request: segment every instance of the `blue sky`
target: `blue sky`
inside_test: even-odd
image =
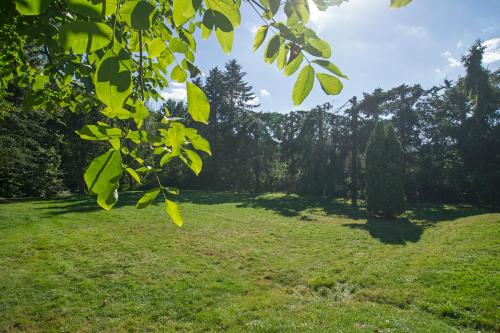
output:
[[[252,53],[253,33],[262,22],[246,3],[242,3],[242,24],[236,30],[232,54],[226,55],[222,52],[214,36],[198,43],[197,64],[206,73],[214,66],[222,67],[228,59],[235,58],[241,63],[247,75],[247,81],[252,85],[261,105],[260,110],[282,112],[300,109],[306,110],[318,104],[330,102],[340,105],[353,96],[361,96],[363,92],[370,92],[379,87],[387,89],[403,83],[411,84],[420,83],[426,88],[441,82],[446,78],[455,79],[464,72],[459,59],[474,41],[479,38],[486,42],[488,47],[484,64],[493,70],[500,66],[500,0],[414,0],[408,7],[397,10],[389,8],[389,0],[351,0],[338,7],[331,7],[325,12],[321,12],[312,7],[310,27],[315,29],[321,37],[329,42],[332,48],[332,59],[351,79],[344,82],[344,90],[339,96],[325,96],[317,81],[310,95],[300,107],[294,107],[290,96],[297,73],[291,77],[286,77],[273,65],[265,64],[263,60],[263,46],[257,53]],[[175,84],[167,92],[168,96],[178,98],[185,96],[184,87]]]

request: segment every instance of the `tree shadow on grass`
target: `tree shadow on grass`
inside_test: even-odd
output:
[[[438,223],[445,221],[451,221],[461,218],[493,212],[486,209],[468,205],[436,203],[412,202],[408,203],[408,209],[400,219],[380,219],[367,216],[365,207],[362,205],[358,207],[352,207],[349,201],[335,199],[279,194],[253,194],[222,192],[202,192],[192,191],[179,198],[181,202],[188,202],[196,204],[218,204],[235,203],[236,207],[251,208],[260,208],[274,212],[286,217],[299,217],[303,220],[314,220],[313,214],[323,214],[330,216],[346,217],[359,222],[346,224],[343,225],[353,229],[361,229],[366,231],[374,238],[385,244],[398,244],[415,243],[419,241],[425,229],[433,227]],[[365,218],[366,223],[359,223]]]
[[[238,205],[238,207],[253,208],[262,208],[273,211],[286,217],[297,217],[302,215],[303,219],[307,220],[307,216],[302,214],[308,214],[308,211],[312,211],[316,213],[323,213],[326,215],[335,215],[341,217],[345,217],[357,220],[363,218],[365,214],[363,210],[357,207],[353,207],[347,203],[340,201],[330,199],[322,198],[300,197],[291,195],[275,197],[258,197]]]
[[[345,224],[344,226],[354,229],[366,230],[370,235],[372,237],[379,240],[385,244],[398,244],[403,245],[409,242],[418,242],[420,239],[425,227],[411,222],[408,218],[390,219],[381,219],[369,217],[366,223],[362,224],[357,223]]]
[[[300,217],[307,219],[304,215],[311,211],[328,215],[335,215],[358,220],[365,216],[365,212],[363,208],[357,207],[353,207],[346,201],[334,199],[308,196],[300,196],[293,194],[272,193],[267,194],[244,193],[193,191],[187,191],[177,199],[180,202],[187,202],[195,204],[203,204],[208,205],[234,203],[239,208],[259,208],[272,211],[286,217]]]
[[[71,196],[60,198],[55,198],[44,200],[34,202],[35,208],[37,210],[44,210],[48,215],[55,216],[73,213],[87,213],[104,210],[97,204],[95,196],[87,195],[71,195]],[[122,194],[121,193],[119,200],[113,209],[118,209],[126,206],[135,205],[139,194],[131,192],[127,192]]]
[[[334,216],[345,217],[358,220],[367,218],[366,210],[362,201],[359,207],[352,207],[348,200],[337,199],[276,193],[265,194],[245,193],[198,191],[182,191],[182,193],[176,200],[182,203],[187,203],[209,205],[226,204],[231,203],[243,208],[261,208],[272,211],[286,217],[302,217],[309,212],[320,213]],[[460,218],[494,212],[490,210],[469,205],[420,202],[409,202],[407,211],[401,216],[417,223],[425,228],[441,221],[448,221]]]
[[[469,205],[459,204],[452,205],[441,203],[429,203],[415,202],[409,204],[404,216],[412,220],[424,221],[425,223],[430,224],[441,221],[445,221],[454,220],[459,218],[495,212],[495,211]]]
[[[453,221],[462,218],[496,212],[491,210],[481,208],[468,205],[459,204],[453,205],[438,203],[430,203],[414,202],[408,204],[408,208],[401,218],[395,219],[381,219],[370,217],[367,218],[366,223],[362,224],[357,223],[345,224],[348,228],[366,230],[373,238],[377,239],[386,244],[405,244],[408,242],[418,242],[425,229],[434,227],[438,223],[446,221]]]
[[[180,203],[187,203],[203,205],[233,204],[237,207],[264,209],[288,217],[298,217],[304,220],[311,220],[311,217],[317,214],[322,215],[344,217],[357,220],[366,218],[366,212],[363,205],[356,207],[352,207],[349,202],[344,200],[316,197],[300,196],[292,194],[282,194],[278,193],[264,194],[183,190],[175,200]],[[425,228],[441,221],[447,221],[474,215],[485,214],[487,210],[465,205],[455,205],[420,203],[410,203],[407,211],[403,217],[407,218],[406,224],[418,221],[418,228]],[[69,213],[85,213],[103,210],[97,204],[94,196],[85,195],[75,195],[69,197],[35,201],[36,209],[45,210],[50,215],[61,215]],[[127,206],[133,206],[140,197],[142,192],[126,192],[120,194],[120,198],[117,204],[113,209],[117,209]],[[368,232],[371,228],[375,232],[381,232],[380,225],[371,226],[370,218],[365,227]],[[389,226],[391,222],[381,222],[380,224]],[[408,230],[412,227],[408,226],[402,230]],[[352,224],[360,228],[360,224]],[[382,220],[375,220],[373,223],[379,222]],[[160,204],[160,199],[156,204]]]

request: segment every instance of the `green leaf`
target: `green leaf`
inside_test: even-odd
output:
[[[204,123],[208,125],[208,120],[210,112],[210,105],[207,97],[203,91],[196,85],[188,81],[186,85],[187,89],[187,96],[188,112],[195,121]]]
[[[121,146],[120,140],[117,138],[111,138],[113,139],[109,139],[108,141],[111,145],[114,150],[120,150]]]
[[[144,163],[144,160],[137,155],[137,148],[131,151],[130,152],[130,156],[137,162],[141,165],[145,164]],[[137,169],[136,171],[138,171]]]
[[[288,53],[288,49],[285,43],[283,43],[280,48],[277,57],[277,66],[279,69],[283,69],[285,67]]]
[[[181,40],[177,38],[172,38],[169,43],[169,47],[172,52],[181,53],[185,53],[187,52],[189,48],[188,44]]]
[[[140,198],[136,205],[137,210],[138,209],[142,209],[150,205],[156,199],[160,192],[160,188],[158,187],[157,187],[144,192],[143,196]]]
[[[160,166],[162,167],[169,162],[172,158],[173,157],[172,154],[168,153],[165,153],[162,157],[160,161]]]
[[[201,24],[202,39],[205,40],[209,37],[214,27],[215,21],[215,15],[213,11],[209,9],[204,13]]]
[[[64,25],[61,29],[58,36],[58,42],[64,50],[68,52],[70,51],[76,54],[88,53],[93,52],[109,45],[113,36],[113,30],[107,25],[103,23],[87,22],[72,22]]]
[[[38,15],[47,8],[50,2],[50,0],[15,0],[15,5],[16,9],[20,14],[25,15]]]
[[[208,141],[200,135],[199,135],[195,129],[191,128],[186,128],[185,131],[186,135],[195,149],[202,151],[208,154],[209,155],[211,155],[210,145]]]
[[[201,75],[202,71],[195,65],[189,61],[188,62],[185,58],[182,63],[188,70],[190,74],[190,78],[193,78],[199,75]]]
[[[202,160],[200,156],[194,151],[189,149],[183,149],[184,156],[180,156],[181,158],[196,175],[197,175],[201,172],[202,166]]]
[[[226,54],[230,53],[232,48],[234,37],[234,28],[232,24],[228,19],[228,18],[218,12],[214,12],[213,17],[213,21],[215,28],[216,37],[223,50]]]
[[[408,5],[412,0],[391,0],[391,8],[400,8]]]
[[[106,210],[111,210],[118,200],[118,189],[119,188],[115,187],[108,190],[98,193],[97,198],[97,202],[99,206]]]
[[[120,108],[114,109],[108,106],[101,110],[101,113],[107,117],[112,118],[117,118],[121,120],[124,120],[132,118],[132,113],[124,108]]]
[[[236,27],[240,25],[241,18],[239,9],[236,4],[233,0],[205,0],[205,5],[206,3],[207,8],[213,10],[213,11],[221,14],[227,18],[233,27]]]
[[[272,19],[277,12],[280,6],[280,0],[261,0],[261,3],[265,6],[267,10],[264,16],[268,19]]]
[[[328,70],[332,73],[338,76],[343,78],[348,79],[348,77],[344,74],[342,72],[336,65],[329,61],[328,60],[316,59],[311,62],[319,65]]]
[[[308,44],[305,48],[306,51],[311,54],[315,56],[326,58],[330,58],[331,56],[331,49],[329,43],[319,38],[311,38],[307,40]]]
[[[192,34],[188,31],[185,29],[179,29],[179,35],[180,39],[184,41],[187,45],[188,44],[191,50],[196,51],[196,41]]]
[[[86,125],[76,132],[82,139],[87,140],[108,140],[114,138],[119,138],[123,136],[121,129],[111,127],[107,125],[102,125]]]
[[[335,6],[333,5],[339,6],[344,2],[350,1],[348,0],[313,0],[313,1],[318,8],[319,10],[324,11],[329,7],[327,6]]]
[[[121,110],[125,102],[132,91],[132,74],[131,70],[132,66],[132,59],[126,50],[119,48],[119,51],[111,49],[106,52],[106,53],[96,66],[96,73],[94,77],[96,94],[99,100],[114,110]]]
[[[103,16],[109,16],[113,14],[116,10],[117,6],[117,0],[65,0],[69,8],[73,11],[82,15],[94,18],[99,18]]]
[[[183,220],[181,215],[177,204],[172,201],[165,199],[165,209],[167,213],[172,220],[177,226],[181,227],[183,223]]]
[[[288,26],[302,26],[308,22],[309,18],[309,11],[308,0],[295,0],[291,1],[285,1],[284,11],[287,16],[287,20],[286,22]]]
[[[206,139],[201,136],[198,136],[190,140],[194,148],[198,150],[202,151],[208,154],[208,155],[212,155],[209,142]]]
[[[175,61],[174,58],[173,54],[169,51],[166,51],[162,53],[158,59],[158,62],[162,69],[162,71],[166,72],[166,68]]]
[[[171,154],[173,156],[178,156],[180,152],[180,147],[184,144],[186,140],[186,136],[185,127],[182,123],[177,122],[173,122],[167,132],[167,135],[163,135],[168,145],[171,146],[172,151]]]
[[[309,14],[310,16],[309,8],[307,0],[296,0],[292,3],[294,3],[294,7],[295,11],[300,18],[301,20],[304,24],[308,22],[309,20]]]
[[[144,120],[149,117],[149,112],[145,106],[144,102],[141,100],[137,100],[135,104],[135,111],[132,115],[137,126],[139,128],[141,127]]]
[[[171,78],[175,81],[181,83],[186,81],[187,77],[187,73],[178,65],[174,67],[171,74]]]
[[[99,156],[92,161],[85,172],[84,177],[87,187],[91,193],[99,193],[109,191],[116,186],[122,173],[122,164],[120,151],[110,150],[109,151]]]
[[[32,89],[35,91],[42,90],[45,86],[46,83],[49,82],[49,76],[43,75],[43,73],[41,73],[36,76],[33,84],[32,85]]]
[[[255,34],[253,48],[254,53],[261,45],[265,39],[269,28],[269,26],[265,25],[267,26],[263,26],[259,27]]]
[[[167,148],[165,146],[162,146],[154,148],[153,153],[153,154],[158,155],[165,153],[166,150],[167,152]]]
[[[336,77],[328,74],[318,73],[316,75],[324,92],[329,95],[335,95],[339,94],[342,90],[343,86],[341,81]]]
[[[141,182],[141,180],[139,174],[133,169],[128,167],[127,169],[126,167],[126,170],[136,182],[140,184]]]
[[[156,8],[150,3],[146,1],[139,1],[127,1],[120,9],[120,15],[127,25],[137,30],[146,30],[150,29],[154,15],[156,12]]]
[[[177,0],[173,2],[173,18],[174,24],[178,27],[182,26],[182,25],[195,16],[195,10],[192,0]]]
[[[314,75],[315,73],[313,67],[310,65],[305,65],[302,69],[295,83],[293,90],[293,101],[295,106],[300,105],[303,101],[309,94],[313,87],[314,83]]]
[[[300,66],[302,62],[304,57],[302,53],[299,53],[293,60],[289,61],[289,63],[285,66],[284,73],[287,76],[289,76],[293,74],[297,71]]]
[[[157,37],[152,40],[148,40],[146,43],[148,51],[148,58],[153,59],[151,58],[159,57],[166,48],[165,44],[161,38]]]
[[[175,187],[165,187],[164,189],[169,193],[173,195],[178,195],[179,193],[179,189]]]
[[[277,12],[280,6],[281,0],[268,0],[269,6],[273,15],[274,16]]]
[[[234,38],[234,32],[232,31],[227,31],[229,32],[224,31],[219,28],[216,28],[215,34],[218,41],[224,53],[228,54],[231,52]]]
[[[276,59],[281,43],[279,35],[274,35],[267,44],[264,55],[264,59],[266,63],[272,63]]]
[[[294,42],[298,43],[302,43],[303,41],[298,38],[297,39],[296,33],[292,32],[288,26],[281,22],[275,22],[271,25],[279,30],[281,37]]]

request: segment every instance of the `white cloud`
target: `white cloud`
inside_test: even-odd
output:
[[[500,36],[499,38],[495,38],[484,41],[483,45],[486,47],[483,59],[484,63],[488,64],[493,63],[500,60]]]
[[[308,0],[310,9],[310,22],[316,32],[321,33],[326,33],[333,30],[338,31],[340,26],[348,29],[351,27],[361,28],[374,24],[374,18],[378,19],[389,12],[389,8],[385,1],[377,0],[350,0],[347,2],[343,2],[338,6],[329,6],[326,11],[320,11],[315,5],[312,0]],[[333,4],[340,2],[337,0],[326,1]]]
[[[171,82],[171,88],[167,89],[169,90],[163,91],[161,92],[161,96],[166,99],[170,99],[179,101],[184,100],[186,100],[187,94],[187,92],[184,84],[175,82]]]
[[[426,27],[422,26],[403,25],[399,24],[401,25],[397,25],[396,29],[401,33],[408,36],[419,38],[426,38],[430,35]]]
[[[449,51],[445,51],[442,55],[446,58],[450,67],[458,67],[462,65],[460,61],[457,58],[453,57],[452,53]]]
[[[463,45],[462,41],[459,41],[457,44],[457,48],[461,48]]]
[[[262,97],[266,97],[271,96],[271,94],[268,90],[264,89],[262,89],[260,90],[260,94]]]
[[[310,14],[310,21],[314,28],[316,32],[320,33],[327,28],[332,25],[332,21],[341,26],[344,25],[352,20],[357,17],[352,15],[356,13],[359,17],[359,12],[362,7],[358,6],[360,4],[355,1],[352,4],[351,2],[345,3],[339,6],[333,6],[329,7],[326,11],[320,11],[313,2],[314,1],[309,0]],[[366,3],[370,0],[361,0]]]
[[[448,62],[450,67],[459,67],[461,66],[461,62],[455,58],[451,57],[449,59],[448,57]]]
[[[251,105],[258,105],[260,102],[260,100],[258,96],[256,96],[256,97],[249,101],[248,104]]]
[[[328,21],[328,16],[329,12],[327,11],[320,11],[315,5],[315,4],[310,1],[310,22],[315,26],[316,26],[317,30],[322,30],[325,24],[325,21]]]

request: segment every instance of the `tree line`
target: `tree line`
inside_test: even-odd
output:
[[[497,205],[500,201],[500,72],[487,70],[482,63],[484,47],[477,41],[462,59],[467,74],[454,81],[446,80],[440,85],[425,89],[418,85],[401,85],[388,90],[378,89],[351,100],[341,107],[326,103],[306,111],[294,111],[287,113],[259,112],[252,86],[245,79],[245,73],[236,60],[229,61],[223,69],[213,68],[204,80],[196,79],[194,83],[202,88],[209,99],[211,110],[208,126],[202,126],[189,120],[185,103],[171,100],[164,104],[145,121],[144,129],[152,133],[159,127],[164,116],[185,118],[185,125],[194,128],[211,143],[212,156],[202,155],[203,169],[198,177],[176,161],[160,176],[164,182],[184,188],[254,192],[275,191],[333,197],[365,198],[368,173],[366,167],[366,152],[369,139],[377,123],[391,123],[402,147],[401,168],[405,195],[408,199],[454,201]],[[16,88],[1,92],[0,123],[0,197],[50,195],[64,190],[84,192],[83,172],[98,150],[107,148],[80,140],[74,132],[86,123],[98,121],[102,116],[95,110],[85,112],[77,110],[73,113],[48,111],[34,112],[23,110],[24,94]],[[142,176],[142,185],[136,184],[125,174],[119,184],[124,190],[152,187],[155,180]],[[154,154],[139,154],[152,159],[161,158]],[[141,147],[146,151],[153,147]]]

